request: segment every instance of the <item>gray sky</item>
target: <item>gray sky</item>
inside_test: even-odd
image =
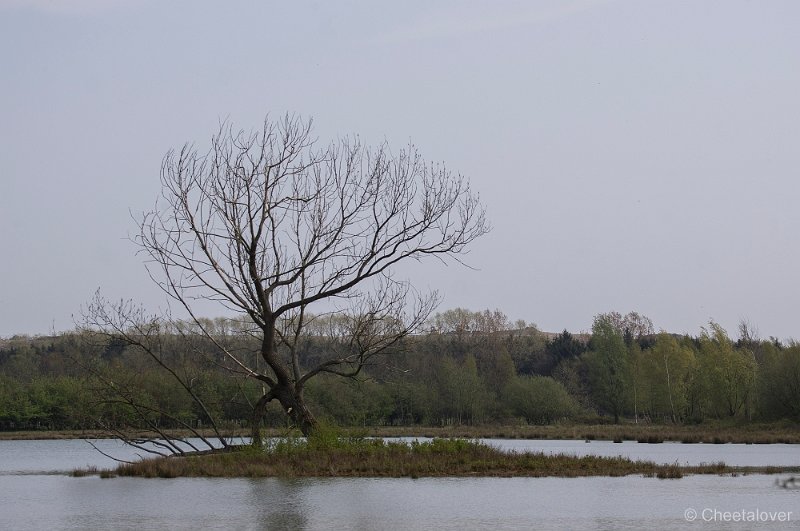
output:
[[[588,329],[597,312],[634,310],[649,316],[659,329],[696,334],[712,317],[735,335],[738,321],[748,319],[764,337],[799,338],[800,195],[800,1],[685,1],[355,2],[290,2],[111,0],[0,0],[0,336],[65,330],[98,286],[109,298],[133,298],[152,308],[164,306],[164,297],[150,281],[128,235],[135,229],[131,214],[152,207],[159,190],[159,166],[165,151],[191,140],[204,149],[221,118],[245,128],[258,127],[266,113],[296,112],[314,119],[320,139],[358,132],[367,143],[416,144],[424,155],[468,176],[485,201],[494,232],[477,242],[467,260],[476,270],[430,262],[407,271],[418,286],[441,290],[444,308],[498,309],[551,331]]]

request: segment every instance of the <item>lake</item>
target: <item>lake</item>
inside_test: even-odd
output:
[[[66,475],[72,468],[89,466],[110,467],[115,463],[81,440],[54,441],[0,441],[0,528],[7,529],[408,529],[438,528],[447,529],[638,529],[642,528],[673,529],[696,528],[709,529],[797,529],[800,518],[800,491],[781,489],[774,484],[777,476],[757,475],[735,477],[691,476],[672,481],[632,476],[620,478],[465,478],[379,479],[357,478],[311,479],[216,479],[194,478],[165,479],[70,477]],[[666,463],[695,464],[722,461],[732,465],[800,465],[800,445],[751,445],[653,444],[569,441],[487,440],[500,448],[586,455],[620,455]],[[136,453],[115,440],[94,441],[104,451],[123,459],[136,459]],[[755,521],[733,522],[735,518]]]

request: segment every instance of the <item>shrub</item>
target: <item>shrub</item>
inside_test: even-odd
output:
[[[506,386],[505,393],[506,404],[514,410],[515,414],[524,418],[529,424],[548,424],[560,419],[573,417],[579,412],[580,408],[577,402],[566,390],[563,385],[550,377],[536,376],[524,376],[515,379]]]

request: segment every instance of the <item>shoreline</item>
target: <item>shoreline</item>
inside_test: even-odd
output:
[[[667,442],[719,444],[731,443],[744,444],[800,444],[800,426],[786,423],[729,425],[712,424],[706,425],[625,424],[559,424],[539,426],[502,426],[498,425],[476,426],[449,426],[445,427],[413,426],[341,427],[343,435],[378,437],[412,437],[480,439],[579,440],[637,441],[641,443],[656,443]],[[55,431],[0,431],[0,440],[112,439],[117,437],[101,430],[59,430]],[[249,429],[239,428],[221,431],[226,438],[250,437]],[[262,430],[265,437],[283,437],[297,434],[288,430],[271,428]],[[191,433],[185,430],[164,430],[174,437],[192,437]],[[132,438],[154,437],[152,433],[131,433]],[[205,436],[213,437],[211,430],[197,430]]]
[[[345,432],[363,434],[379,437],[423,437],[501,439],[575,440],[635,441],[645,443],[675,442],[689,444],[699,443],[714,444],[734,443],[739,444],[800,444],[800,426],[783,424],[723,425],[665,425],[643,424],[556,424],[541,426],[475,426],[429,427],[416,426],[406,427],[377,427],[361,429],[345,428]]]

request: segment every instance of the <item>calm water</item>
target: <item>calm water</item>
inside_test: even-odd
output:
[[[672,481],[633,476],[622,478],[577,478],[373,479],[173,479],[169,480],[76,478],[52,473],[84,466],[112,467],[114,462],[100,454],[84,441],[0,441],[0,529],[379,529],[473,529],[477,528],[538,529],[798,529],[800,525],[800,492],[775,487],[775,476],[758,475],[738,477],[694,476]],[[800,465],[800,445],[698,445],[552,441],[491,440],[491,444],[510,449],[530,449],[578,454],[621,455],[670,463],[724,462],[739,465]],[[770,513],[791,513],[789,522],[723,522],[739,512],[745,517],[770,518]],[[135,453],[115,441],[97,441],[102,449],[121,458],[136,458]],[[697,521],[689,522],[685,516],[688,509],[697,510]]]
[[[721,461],[730,466],[800,466],[800,445],[775,444],[770,445],[720,444],[684,444],[672,442],[657,444],[646,444],[629,441],[614,443],[607,441],[593,441],[589,443],[571,440],[486,440],[491,444],[503,449],[522,451],[529,450],[571,454],[581,456],[585,455],[614,456],[622,455],[631,459],[651,461],[662,464],[699,465],[705,463],[716,463]]]

